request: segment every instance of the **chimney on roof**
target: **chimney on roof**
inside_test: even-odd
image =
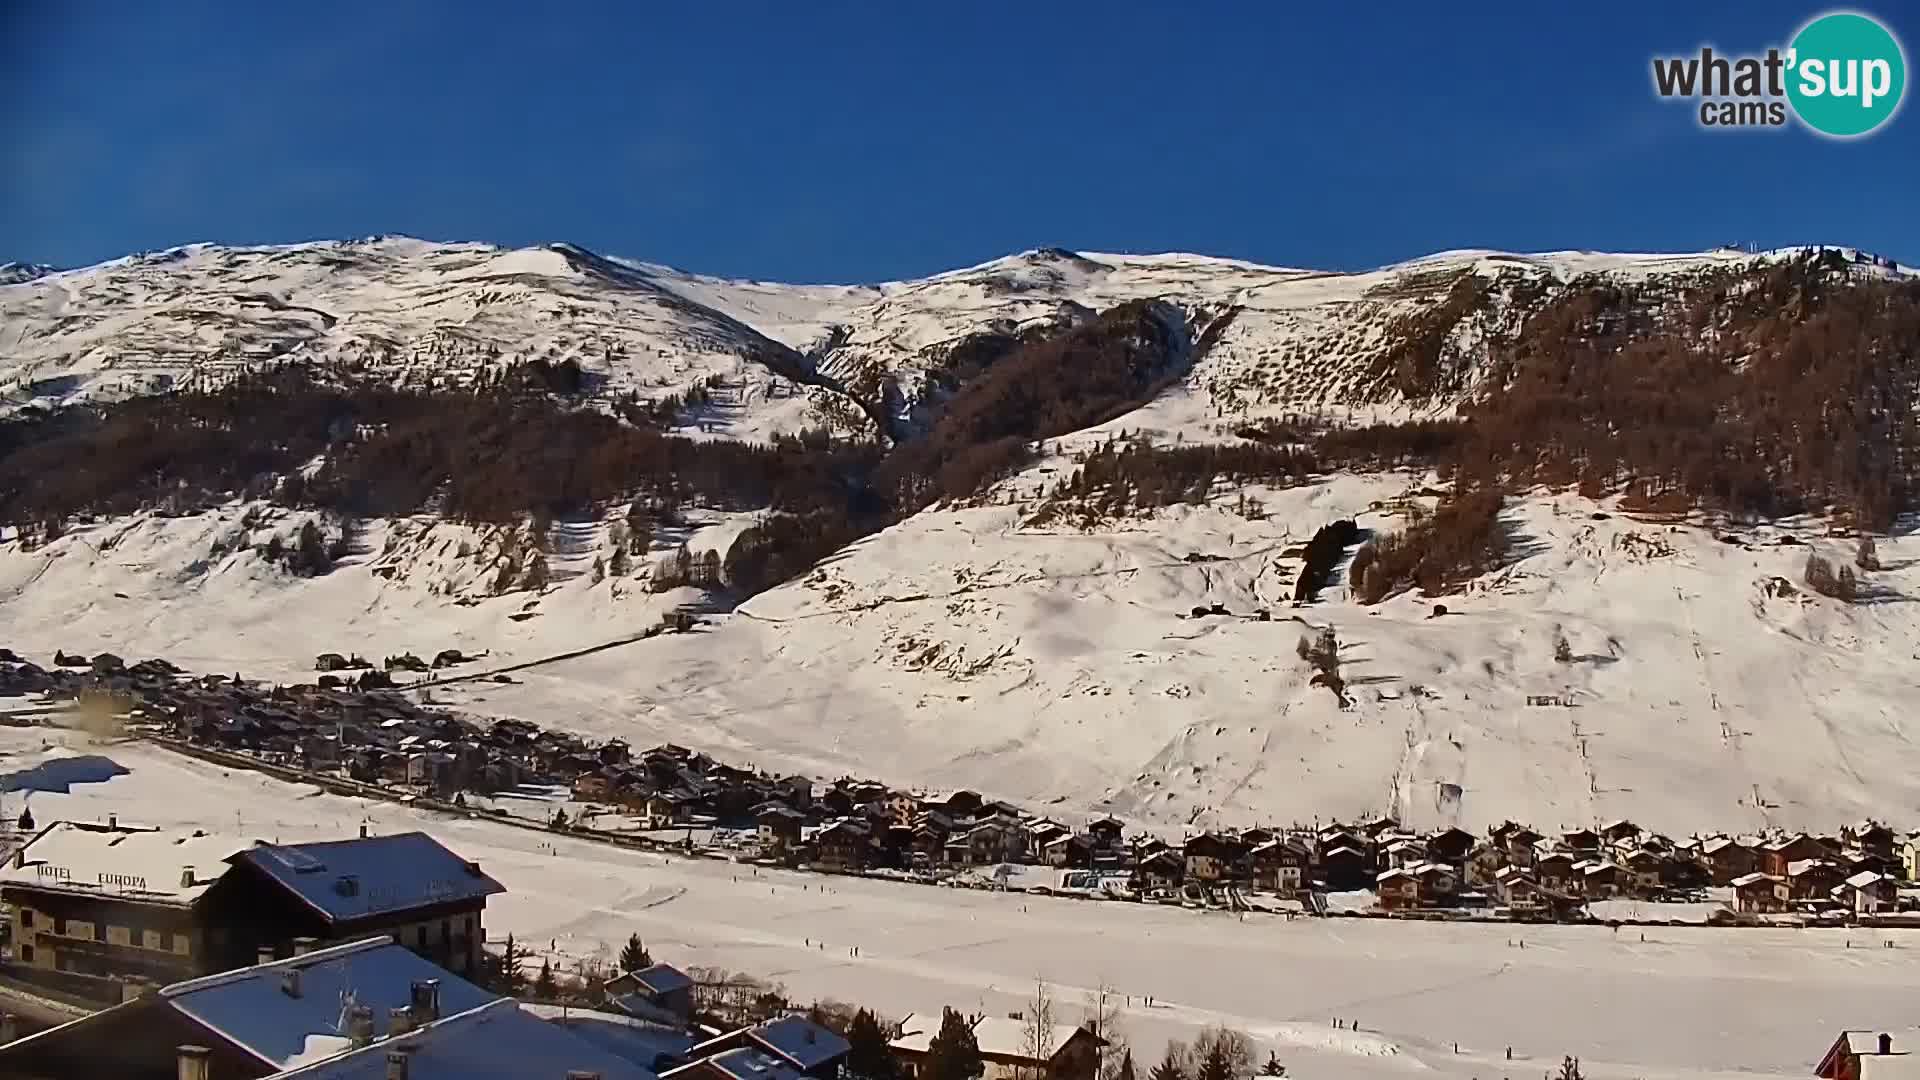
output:
[[[0,1046],[18,1039],[18,1020],[14,1013],[0,1013]]]
[[[405,1034],[413,1030],[416,1026],[412,1011],[407,1006],[394,1006],[389,1011],[389,1017],[387,1033],[389,1038]]]
[[[439,1019],[439,998],[440,980],[436,979],[414,980],[410,986],[410,1007],[417,1023],[424,1024]]]
[[[1881,1033],[1878,1038],[1878,1051],[1880,1055],[1890,1055],[1892,1052],[1892,1036],[1888,1033]]]
[[[372,1007],[362,1004],[352,1006],[347,1019],[347,1034],[351,1043],[354,1048],[363,1048],[372,1041],[373,1033]]]
[[[303,956],[314,951],[317,946],[317,939],[310,936],[292,938],[293,951],[295,956]]]
[[[368,838],[369,834],[369,825],[364,821],[359,825],[358,836],[363,839]]]
[[[402,1048],[389,1050],[386,1055],[386,1063],[385,1080],[407,1080],[409,1073],[409,1051]]]
[[[180,888],[185,889],[194,887],[196,880],[195,870],[192,866],[182,867],[180,878]]]
[[[108,824],[109,829],[117,829],[117,814],[109,813]]]
[[[282,970],[281,988],[283,993],[290,998],[299,998],[301,994],[301,969],[295,966],[290,966]]]
[[[209,1048],[196,1045],[184,1044],[177,1047],[177,1080],[209,1080]]]
[[[268,944],[261,944],[257,950],[257,963],[261,965],[271,964],[277,959],[275,946]]]
[[[12,856],[12,866],[16,869],[23,868],[25,863],[24,845],[15,849]]]

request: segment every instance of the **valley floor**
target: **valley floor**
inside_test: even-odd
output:
[[[893,1016],[936,1012],[943,1004],[1000,1015],[1020,1007],[1038,977],[1053,983],[1062,1014],[1077,1021],[1086,990],[1106,981],[1124,998],[1122,1023],[1145,1068],[1169,1038],[1189,1038],[1200,1026],[1223,1021],[1245,1029],[1301,1077],[1376,1077],[1428,1072],[1460,1077],[1529,1077],[1574,1054],[1590,1077],[1804,1076],[1841,1027],[1904,1030],[1920,980],[1920,934],[1853,930],[1727,930],[1681,927],[1613,932],[1597,927],[1525,927],[1235,917],[1170,909],[919,887],[874,880],[791,874],[638,852],[383,803],[347,799],[178,756],[141,743],[98,743],[60,729],[0,729],[0,776],[58,759],[100,754],[127,771],[60,793],[51,776],[105,776],[111,769],[39,769],[30,804],[41,823],[64,818],[194,826],[280,842],[349,835],[363,819],[380,831],[422,828],[484,866],[511,890],[488,908],[488,932],[571,958],[611,954],[629,933],[639,933],[658,957],[683,966],[721,967],[769,977],[800,999],[827,997],[869,1005]],[[1334,1017],[1358,1022],[1358,1031],[1335,1030]],[[20,794],[8,794],[4,811],[17,814]]]

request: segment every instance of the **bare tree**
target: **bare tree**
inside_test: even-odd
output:
[[[1131,1067],[1130,1049],[1119,1022],[1120,1012],[1117,993],[1111,984],[1103,980],[1087,997],[1084,1027],[1097,1037],[1105,1041],[1105,1046],[1101,1049],[1098,1074],[1101,1080],[1119,1080],[1122,1064]]]
[[[1045,1080],[1048,1062],[1054,1053],[1054,1005],[1051,989],[1043,978],[1036,981],[1033,996],[1022,1011],[1022,1054],[1033,1063],[1016,1071],[1017,1080]]]

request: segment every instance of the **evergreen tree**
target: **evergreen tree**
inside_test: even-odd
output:
[[[633,972],[652,966],[653,961],[637,933],[630,935],[620,954],[619,965],[621,973]]]
[[[628,576],[631,572],[631,559],[624,545],[615,549],[609,560],[607,569],[610,574],[618,579]]]
[[[524,980],[524,968],[525,958],[524,951],[519,949],[513,936],[509,934],[499,961],[498,974],[499,986],[509,994],[516,990]]]
[[[845,1073],[858,1080],[897,1080],[899,1073],[898,1065],[889,1048],[887,1036],[874,1014],[863,1007],[855,1013],[845,1033],[849,1046],[844,1065]]]
[[[1130,1048],[1123,1050],[1120,1062],[1114,1076],[1114,1080],[1136,1080],[1136,1072],[1132,1057]]]
[[[985,1066],[971,1025],[965,1016],[948,1007],[943,1013],[943,1020],[939,1031],[929,1045],[923,1080],[977,1080],[984,1072]]]
[[[298,568],[300,573],[307,575],[318,575],[330,568],[331,562],[322,536],[317,526],[310,520],[302,525],[298,535]]]
[[[542,1000],[550,1000],[558,996],[558,987],[552,969],[550,960],[543,958],[541,968],[534,982],[533,991],[536,998]]]
[[[1270,1051],[1269,1057],[1262,1069],[1262,1074],[1267,1076],[1284,1077],[1287,1069],[1278,1061],[1277,1053]]]
[[[1557,1076],[1553,1080],[1583,1080],[1578,1060],[1568,1056],[1564,1060]]]

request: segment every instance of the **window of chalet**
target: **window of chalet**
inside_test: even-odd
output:
[[[53,920],[53,933],[63,935],[67,933],[66,922],[65,917],[56,915]]]
[[[32,964],[34,960],[34,946],[30,944],[24,944],[20,947],[19,954],[22,962],[28,964]]]
[[[23,907],[20,910],[20,922],[22,927],[30,927],[34,925],[34,918],[35,914],[34,909]]]

